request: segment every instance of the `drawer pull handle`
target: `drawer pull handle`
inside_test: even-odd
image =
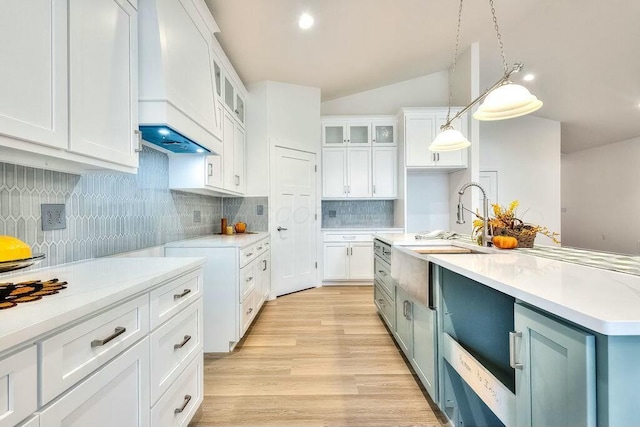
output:
[[[189,403],[192,398],[192,396],[190,395],[185,395],[183,403],[181,407],[174,410],[174,415],[176,415],[183,412],[186,407]]]
[[[249,257],[253,255],[253,252],[249,252],[251,253],[247,253],[245,256],[245,257]]]
[[[356,236],[343,236],[343,239],[346,240],[355,240],[356,238]]]
[[[522,338],[522,332],[509,332],[509,351],[510,367],[514,369],[523,369],[524,365],[520,363],[517,363],[516,358],[515,342],[516,338]]]
[[[173,298],[176,300],[181,298],[185,296],[191,292],[191,289],[184,289],[182,293],[180,294],[174,294]]]
[[[249,282],[253,280],[253,276],[251,276],[245,280],[247,281],[245,282]]]
[[[256,249],[259,251],[260,251],[264,248],[261,246]]]
[[[91,347],[97,347],[102,346],[106,344],[117,337],[126,332],[126,328],[124,327],[116,327],[113,334],[112,334],[106,338],[101,340],[93,340],[91,343]]]
[[[180,349],[186,345],[189,340],[190,342],[191,336],[189,335],[185,335],[183,340],[181,343],[177,344],[174,345],[174,350]]]
[[[252,313],[253,312],[253,308],[249,308],[249,309],[246,314],[247,314],[247,315]]]
[[[387,273],[383,270],[378,270],[378,273],[383,276],[387,276]]]

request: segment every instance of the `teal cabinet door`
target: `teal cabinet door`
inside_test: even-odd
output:
[[[587,427],[596,425],[595,339],[593,335],[541,314],[522,305],[515,304],[515,328],[517,332],[514,341],[515,350],[512,355],[513,365],[516,369],[516,418],[518,427],[577,426]],[[523,334],[518,338],[517,333]]]
[[[413,322],[413,364],[417,374],[420,378],[432,400],[437,403],[436,388],[436,382],[435,359],[436,351],[435,320],[436,316],[435,311],[414,302],[412,306]]]
[[[402,349],[408,359],[412,360],[413,354],[413,336],[412,307],[411,298],[399,287],[396,286],[396,296],[395,300],[396,308],[395,313],[396,317],[395,328],[395,337],[397,342]]]

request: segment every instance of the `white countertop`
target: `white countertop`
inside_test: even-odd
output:
[[[553,314],[592,330],[607,335],[640,335],[640,277],[633,275],[533,256],[507,250],[489,249],[490,253],[482,254],[437,254],[421,255],[404,246],[403,241],[415,246],[420,245],[443,244],[468,247],[477,250],[486,250],[478,246],[457,241],[436,241],[412,240],[408,234],[392,236],[374,236],[393,245],[396,249],[415,257],[429,261]]]
[[[155,258],[102,258],[67,264],[20,273],[16,272],[0,274],[0,283],[10,282],[15,283],[31,280],[49,280],[55,278],[68,282],[67,288],[54,295],[48,295],[37,301],[19,304],[15,307],[0,311],[0,352],[20,344],[29,342],[48,332],[122,300],[147,291],[172,277],[194,270],[204,264],[204,258],[171,258],[157,257]]]
[[[344,233],[353,232],[368,232],[372,231],[378,233],[403,233],[404,229],[400,227],[344,227],[338,228],[332,227],[334,228],[322,228],[321,231],[324,232],[346,232]]]
[[[227,247],[234,247],[243,248],[259,241],[269,236],[269,233],[265,232],[256,232],[249,234],[245,233],[229,235],[222,235],[218,234],[171,242],[165,244],[165,247],[178,248],[204,248]]]

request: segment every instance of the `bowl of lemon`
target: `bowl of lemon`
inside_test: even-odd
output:
[[[45,258],[45,254],[32,254],[31,248],[24,242],[12,236],[0,235],[0,273],[28,267],[41,261]]]

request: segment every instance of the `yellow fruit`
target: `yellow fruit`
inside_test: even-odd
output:
[[[27,244],[20,240],[11,236],[2,235],[0,238],[0,261],[6,261],[23,259],[32,257],[32,253],[30,248]]]

